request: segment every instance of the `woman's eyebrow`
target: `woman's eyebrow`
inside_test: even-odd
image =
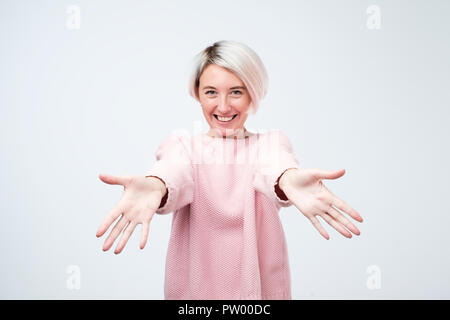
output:
[[[233,86],[235,87],[231,87],[230,90],[233,89],[245,89],[245,87],[241,86]],[[211,89],[216,89],[215,87],[211,86],[206,86],[202,88],[202,90],[210,88]]]

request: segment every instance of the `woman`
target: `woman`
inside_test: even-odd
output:
[[[290,274],[287,248],[283,229],[278,215],[280,208],[294,205],[313,225],[324,238],[329,239],[329,235],[318,220],[318,215],[348,239],[360,231],[338,209],[350,215],[354,219],[362,223],[362,217],[347,204],[329,191],[320,180],[340,178],[345,170],[331,171],[300,168],[293,154],[290,140],[279,131],[270,131],[262,134],[249,133],[244,125],[249,113],[255,113],[267,90],[267,75],[263,64],[255,52],[244,44],[232,41],[220,41],[202,51],[195,57],[194,68],[189,87],[191,95],[200,103],[204,116],[210,127],[209,132],[191,137],[173,134],[169,135],[155,152],[157,161],[145,177],[137,176],[126,177],[99,175],[102,181],[109,184],[119,184],[125,186],[122,198],[98,228],[97,237],[102,236],[115,220],[120,217],[105,242],[103,250],[108,250],[122,231],[124,231],[114,253],[120,253],[137,224],[143,223],[140,249],[146,245],[150,222],[155,212],[159,214],[173,213],[172,228],[166,262],[165,299],[291,299]]]

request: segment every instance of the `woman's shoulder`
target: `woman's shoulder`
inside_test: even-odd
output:
[[[184,154],[185,153],[190,154],[191,146],[191,142],[190,144],[191,139],[190,135],[186,132],[176,131],[172,131],[166,135],[158,148],[158,152],[163,152],[167,154],[172,154],[173,158],[180,154]]]

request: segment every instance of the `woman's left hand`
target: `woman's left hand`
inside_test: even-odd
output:
[[[345,169],[334,171],[315,169],[292,168],[284,172],[279,181],[279,187],[284,192],[287,197],[297,208],[301,213],[307,217],[322,236],[328,240],[330,238],[327,232],[320,223],[316,216],[320,216],[331,226],[347,238],[351,238],[352,234],[348,230],[357,235],[361,235],[359,229],[353,224],[342,214],[336,208],[346,213],[359,222],[363,221],[362,217],[351,207],[344,201],[335,196],[332,192],[325,187],[321,180],[324,179],[335,179],[340,177],[345,173]]]

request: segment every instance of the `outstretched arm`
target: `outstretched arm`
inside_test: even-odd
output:
[[[285,195],[297,208],[301,213],[307,217],[322,236],[328,240],[330,237],[317,218],[318,215],[330,225],[347,238],[351,238],[352,236],[349,230],[355,234],[360,235],[358,228],[352,223],[340,212],[336,208],[349,215],[358,222],[362,222],[363,220],[359,213],[345,202],[336,196],[322,183],[321,179],[335,179],[340,177],[345,173],[345,169],[334,171],[315,169],[292,168],[285,171],[280,178],[278,185],[280,189]]]
[[[190,157],[190,150],[186,147],[191,145],[187,137],[169,134],[158,148],[156,152],[156,162],[148,172],[146,172],[146,177],[157,180],[161,187],[163,192],[163,197],[159,206],[156,212],[158,214],[167,214],[175,211],[185,206],[193,201],[194,182],[193,177],[193,168]]]

